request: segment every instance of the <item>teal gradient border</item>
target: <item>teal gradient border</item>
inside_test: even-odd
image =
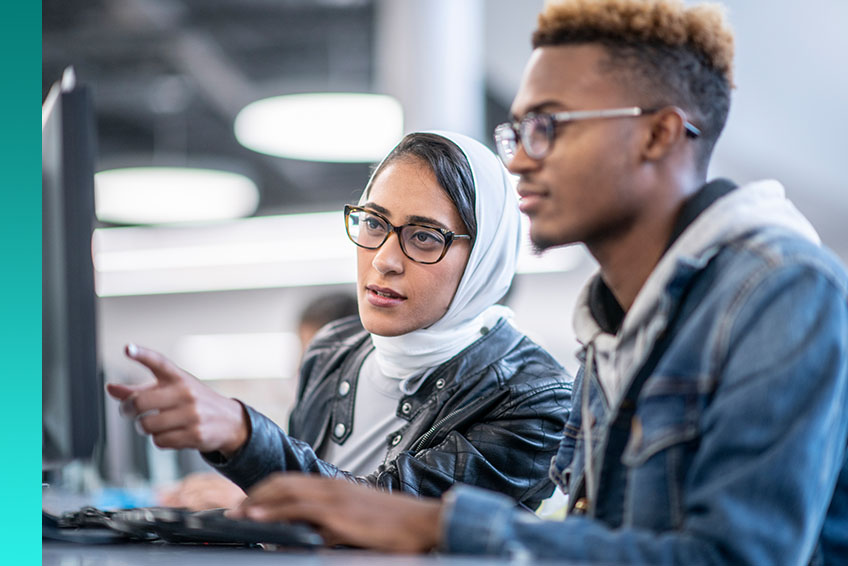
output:
[[[37,93],[40,84],[41,32],[41,4],[30,0],[4,3],[0,49],[3,64],[1,73],[2,145],[0,149],[0,215],[0,244],[2,251],[0,286],[0,343],[3,407],[1,413],[3,462],[0,466],[0,496],[4,509],[0,522],[3,563],[20,565],[41,564],[40,524],[38,520],[40,504],[40,442],[39,429],[41,376],[41,236],[40,143],[35,127],[41,109]]]

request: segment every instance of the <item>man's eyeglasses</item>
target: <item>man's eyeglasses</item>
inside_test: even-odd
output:
[[[382,214],[357,206],[345,205],[344,212],[347,235],[355,245],[368,249],[378,249],[386,242],[390,234],[394,232],[397,236],[402,251],[407,257],[416,262],[424,264],[433,264],[438,262],[444,257],[454,240],[459,239],[471,239],[470,235],[457,234],[446,229],[415,223],[410,223],[400,226],[393,226]]]
[[[530,113],[518,121],[502,123],[495,128],[494,137],[498,153],[505,165],[509,165],[515,155],[519,140],[530,158],[537,160],[544,158],[549,152],[553,144],[557,124],[580,120],[633,117],[656,113],[660,108],[645,109],[638,107],[561,112],[552,114],[542,113]],[[699,129],[684,118],[684,127],[689,138],[696,138],[702,133]]]

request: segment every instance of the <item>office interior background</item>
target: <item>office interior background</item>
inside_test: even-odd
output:
[[[132,341],[158,350],[223,393],[240,398],[284,424],[294,393],[299,349],[295,328],[301,310],[310,300],[335,291],[354,292],[355,249],[344,236],[341,206],[356,200],[377,157],[293,155],[317,139],[319,152],[333,145],[363,149],[384,125],[393,123],[374,155],[384,154],[403,133],[425,128],[464,131],[492,146],[493,125],[505,120],[530,49],[530,37],[542,0],[43,0],[43,97],[69,64],[79,80],[93,89],[98,140],[97,204],[99,219],[93,245],[98,301],[99,354],[107,380],[140,384],[151,377],[123,356],[123,345]],[[840,0],[812,0],[804,4],[759,0],[725,0],[737,37],[736,84],[729,122],[716,150],[710,176],[727,176],[741,183],[761,178],[778,178],[830,247],[848,263],[848,197],[845,186],[848,79],[846,69],[848,5]],[[516,312],[516,323],[573,371],[577,346],[571,327],[572,306],[580,288],[596,267],[584,249],[575,246],[534,257],[527,250],[508,303]],[[168,483],[199,464],[191,455],[156,450],[118,415],[116,403],[106,400],[107,444],[102,467],[106,481]],[[284,120],[264,119],[271,140],[291,145],[288,149],[252,149],[245,108],[252,102],[277,96],[309,93],[389,94],[396,101],[385,116],[378,107],[329,115],[326,110],[304,110]],[[193,194],[190,180],[181,176],[186,167],[239,174],[243,200],[219,204],[207,178]],[[164,178],[143,181],[143,193],[131,194],[132,182],[109,177],[117,170],[175,166]]]

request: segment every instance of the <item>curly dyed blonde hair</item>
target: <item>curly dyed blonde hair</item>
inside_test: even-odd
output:
[[[657,106],[670,105],[680,106],[702,131],[700,156],[705,167],[729,111],[734,43],[733,36],[722,7],[716,4],[704,4],[687,7],[681,0],[548,0],[538,19],[538,26],[533,35],[533,47],[594,43],[602,45],[608,52],[601,69],[615,72],[617,77],[625,81],[643,105]]]

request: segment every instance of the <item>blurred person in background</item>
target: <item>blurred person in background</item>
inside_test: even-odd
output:
[[[520,245],[520,216],[513,184],[500,159],[482,144],[458,133],[412,133],[404,138],[376,168],[357,206],[346,206],[344,218],[349,238],[357,247],[357,292],[359,316],[328,325],[314,338],[302,361],[296,405],[291,415],[288,434],[253,408],[217,394],[155,352],[130,344],[126,355],[150,368],[157,382],[139,388],[109,383],[108,392],[122,403],[122,408],[162,448],[197,448],[211,465],[245,490],[275,472],[305,472],[418,496],[438,497],[457,482],[496,490],[532,509],[554,491],[547,470],[570,409],[571,384],[560,364],[511,324],[511,310],[496,304],[511,286]]]
[[[218,508],[230,508],[239,504],[245,497],[244,491],[225,477],[215,472],[196,472],[188,475],[176,484],[161,491],[159,497],[159,504],[166,506],[200,510]],[[323,295],[309,302],[299,317],[296,331],[300,346],[299,365],[312,339],[323,326],[342,318],[358,316],[357,298],[353,293],[337,292]]]
[[[298,322],[297,333],[299,342],[301,346],[301,361],[312,340],[321,328],[331,322],[347,317],[358,316],[358,305],[356,296],[352,293],[338,292],[321,296],[309,303],[302,312]]]

